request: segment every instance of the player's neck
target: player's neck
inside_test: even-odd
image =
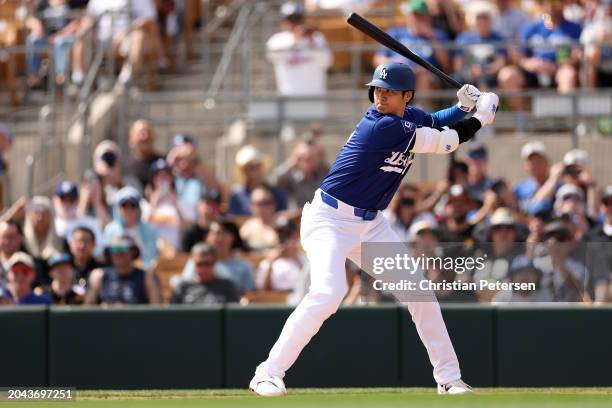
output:
[[[390,113],[395,115],[401,118],[403,118],[406,106],[405,103],[403,106],[399,107],[398,108],[396,111]]]

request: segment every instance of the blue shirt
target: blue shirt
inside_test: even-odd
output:
[[[540,187],[536,180],[532,176],[517,183],[512,189],[521,210],[526,212],[529,210],[531,203],[531,199],[535,194]]]
[[[435,57],[434,50],[430,39],[422,36],[413,34],[407,27],[398,27],[390,29],[388,33],[394,38],[399,41],[415,53],[435,66],[441,68],[440,64]],[[381,47],[377,54],[394,59],[407,64],[413,68],[418,66],[418,65],[402,56],[390,50],[385,47]],[[433,28],[434,35],[438,41],[444,42],[449,40],[448,36],[444,31]]]
[[[250,199],[251,190],[249,190],[243,185],[238,185],[233,188],[229,202],[228,215],[252,215],[250,205],[251,204]],[[276,204],[276,211],[287,210],[287,200],[283,192],[279,189],[272,186],[268,186],[272,193]]]
[[[545,26],[544,22],[540,20],[527,25],[522,32],[520,38],[520,42],[524,47],[523,52],[528,58],[532,56],[558,63],[558,57],[562,54],[567,52],[567,48],[571,48],[573,43],[576,43],[579,39],[583,28],[578,24],[564,20],[559,26],[551,30]],[[566,45],[566,47],[558,47]]]
[[[402,118],[392,114],[380,114],[372,104],[361,120],[336,159],[330,171],[321,184],[321,189],[332,196],[354,207],[372,210],[382,210],[386,208],[414,159],[414,153],[408,151],[418,126],[434,127],[450,124],[463,117],[465,113],[457,108],[451,108],[441,112],[462,112],[449,115],[445,115],[443,120],[439,119],[438,112],[432,115],[412,106],[407,106]]]
[[[48,295],[44,293],[40,294],[36,294],[33,290],[28,295],[16,302],[14,302],[18,305],[51,305],[51,300]]]
[[[461,33],[456,39],[455,42],[458,46],[464,46],[454,51],[454,56],[465,56],[470,59],[469,63],[484,65],[491,63],[497,55],[506,56],[507,52],[503,45],[498,44],[504,40],[502,36],[495,32],[491,32],[487,37],[481,37],[476,30]]]

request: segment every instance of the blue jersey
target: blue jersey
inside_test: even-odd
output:
[[[532,56],[558,63],[560,58],[567,58],[569,55],[568,47],[570,47],[579,40],[583,28],[578,24],[564,20],[559,26],[553,29],[547,28],[543,21],[537,21],[526,26],[521,34],[520,42],[525,48],[523,51],[526,56]]]
[[[436,58],[434,52],[434,48],[430,39],[420,35],[415,35],[407,27],[397,27],[389,30],[389,35],[399,41],[415,53],[435,66],[441,68],[439,61]],[[420,66],[399,54],[392,51],[385,47],[381,47],[377,54],[390,58],[393,58],[414,68]],[[433,29],[433,33],[437,40],[441,42],[445,42],[449,40],[448,36],[443,30]]]
[[[432,115],[414,107],[407,107],[402,118],[392,114],[382,114],[372,105],[358,124],[341,151],[321,185],[321,189],[332,196],[354,207],[371,210],[382,210],[386,208],[404,176],[410,167],[414,158],[414,153],[409,152],[417,127],[444,126],[464,117],[465,113],[457,108],[451,108]]]

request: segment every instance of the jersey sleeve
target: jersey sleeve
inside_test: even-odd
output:
[[[385,116],[377,121],[373,127],[369,136],[369,143],[372,151],[402,152],[406,152],[411,144],[414,137],[417,125],[414,123],[395,116]]]

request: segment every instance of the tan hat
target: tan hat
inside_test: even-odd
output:
[[[18,251],[13,254],[9,259],[7,265],[7,269],[10,270],[14,266],[18,264],[23,264],[27,266],[34,271],[34,262],[32,257],[28,254],[24,252]]]
[[[491,216],[490,221],[490,225],[491,227],[503,225],[509,225],[511,226],[516,225],[516,221],[514,217],[508,208],[501,207],[495,210]]]

